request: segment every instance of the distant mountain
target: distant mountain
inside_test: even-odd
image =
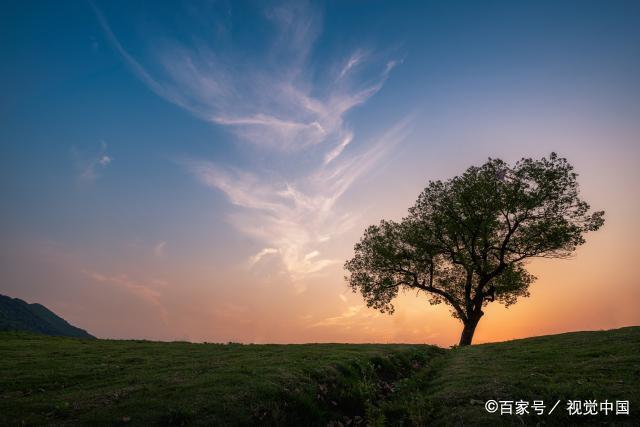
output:
[[[84,330],[71,325],[66,321],[42,305],[36,303],[30,304],[20,299],[16,298],[0,295],[0,331],[27,331],[56,336],[63,336],[83,338],[95,338]]]

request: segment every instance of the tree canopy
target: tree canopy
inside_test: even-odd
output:
[[[369,226],[354,248],[354,257],[345,263],[348,283],[354,292],[360,292],[369,306],[384,312],[394,313],[393,300],[401,289],[411,289],[427,293],[431,304],[447,303],[452,309],[452,314],[464,323],[460,345],[470,344],[477,324],[483,314],[482,307],[495,300],[508,306],[529,295],[529,286],[536,278],[525,270],[525,262],[533,257],[567,258],[585,241],[584,234],[598,229],[604,224],[604,211],[591,211],[590,205],[580,197],[577,175],[567,160],[552,153],[547,157],[539,159],[523,158],[512,166],[499,159],[490,159],[480,167],[472,166],[461,175],[445,181],[430,181],[406,216],[399,222],[382,220],[379,225]]]

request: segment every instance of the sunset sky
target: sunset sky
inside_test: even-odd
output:
[[[597,210],[606,210],[606,226],[588,237],[571,260],[535,260],[528,267],[538,277],[528,298],[509,308],[490,304],[476,332],[477,343],[576,330],[603,329],[640,324],[640,282],[638,271],[640,232],[640,1],[301,2],[244,2],[8,1],[0,15],[0,293],[44,304],[67,320],[101,338],[133,338],[222,342],[408,342],[450,345],[458,342],[461,326],[444,305],[430,306],[424,296],[402,294],[393,316],[376,313],[345,285],[343,265],[366,226],[384,219],[401,219],[429,180],[450,178],[494,156],[512,162],[522,157],[540,157],[555,151],[575,165],[584,198]]]

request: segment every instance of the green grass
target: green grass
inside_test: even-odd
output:
[[[580,424],[599,425],[640,425],[640,327],[629,327],[610,331],[579,332],[545,336],[492,344],[477,345],[452,349],[430,369],[434,372],[419,373],[407,380],[403,391],[381,406],[388,412],[399,408],[400,415],[417,425],[568,425]],[[483,405],[488,399],[501,400],[542,400],[548,405],[547,412],[558,400],[562,401],[551,415],[510,416],[487,413]],[[569,416],[566,407],[567,400],[593,400],[601,401],[630,400],[630,416]]]
[[[376,397],[376,380],[387,374],[392,381],[425,365],[429,357],[444,352],[436,347],[405,345],[264,345],[164,343],[136,341],[83,340],[4,332],[0,337],[0,424],[69,424],[84,423],[111,425],[125,422],[140,425],[156,424],[179,425],[192,422],[198,424],[279,424],[283,422],[326,422],[338,415],[355,415],[366,410],[367,399]]]
[[[0,425],[120,425],[328,425],[471,425],[558,425],[584,423],[595,425],[614,422],[623,425],[639,425],[638,404],[640,397],[640,327],[601,332],[581,332],[446,350],[431,346],[314,344],[306,345],[264,345],[164,343],[137,341],[88,340],[49,337],[22,333],[0,333]],[[521,417],[486,414],[484,403],[487,399],[563,401],[552,415]],[[565,399],[630,400],[631,416],[585,417],[567,417]]]

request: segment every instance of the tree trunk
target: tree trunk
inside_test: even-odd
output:
[[[466,346],[471,344],[475,330],[480,319],[480,317],[476,317],[478,318],[473,318],[465,321],[459,344],[459,346]]]

